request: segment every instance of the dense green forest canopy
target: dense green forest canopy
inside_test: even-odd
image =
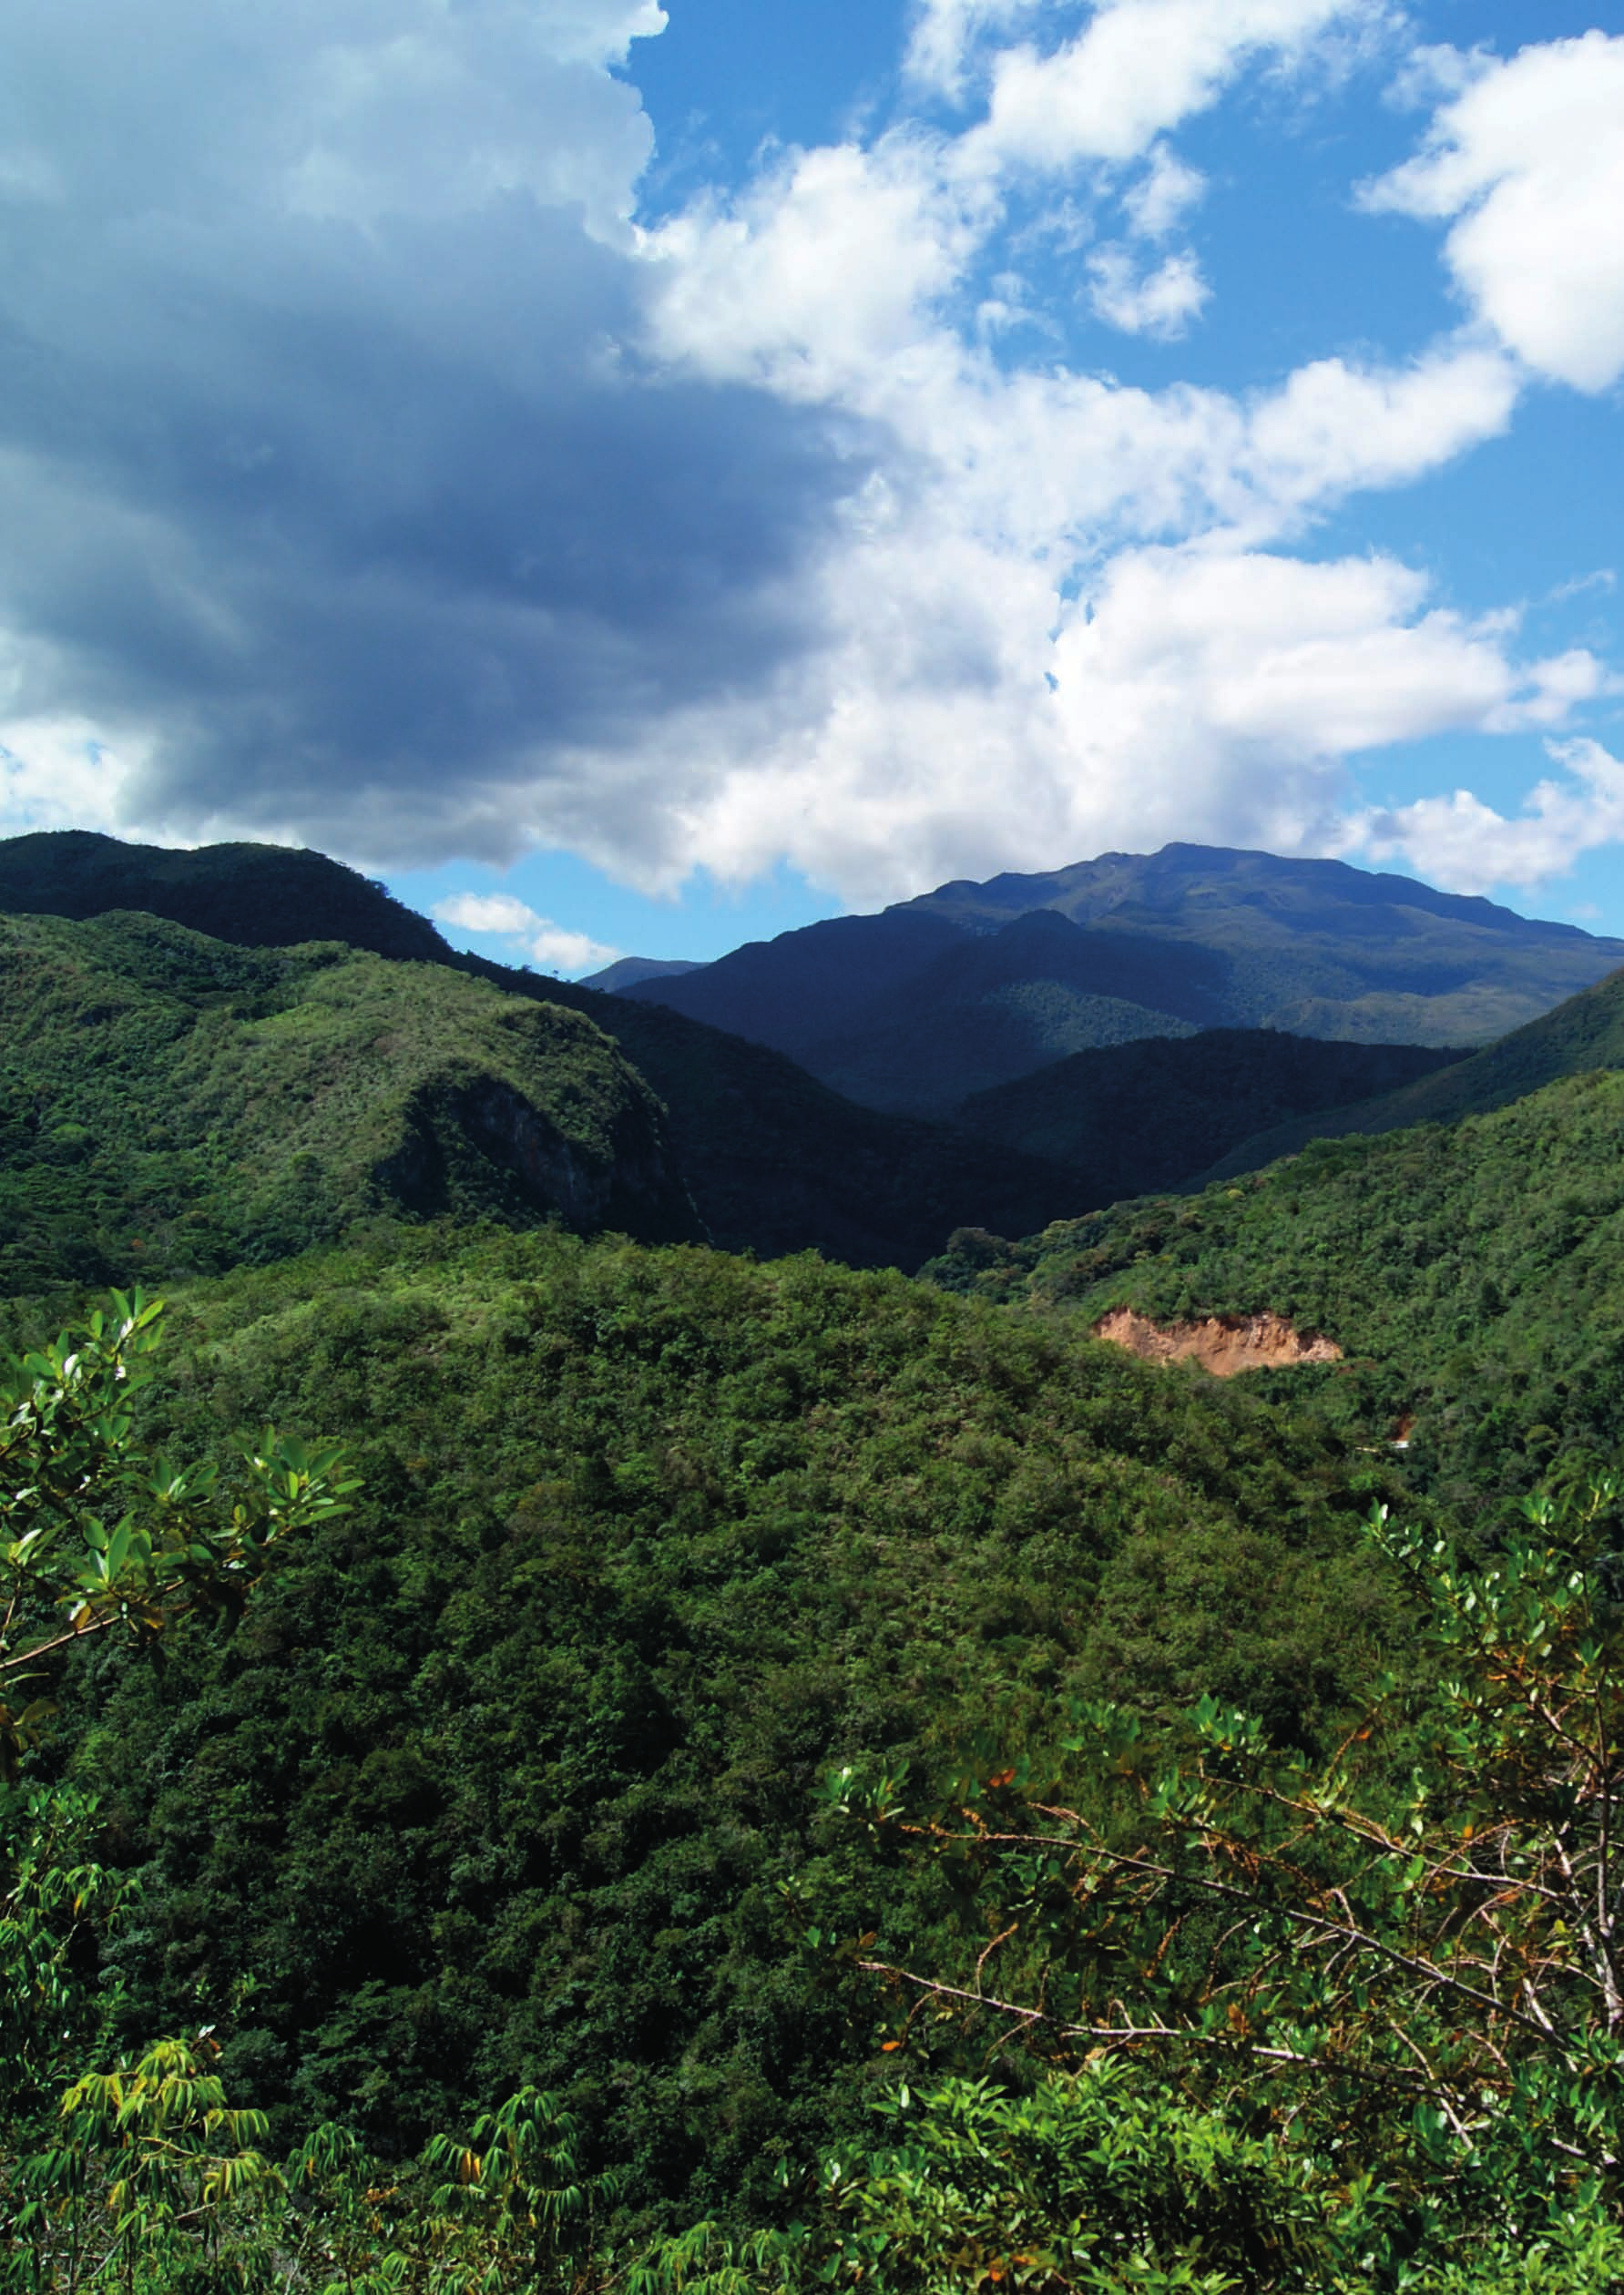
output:
[[[293,2129],[340,2114],[386,2149],[410,2145],[464,2105],[532,2079],[567,2096],[598,2157],[634,2165],[642,2213],[768,2204],[773,2164],[848,2125],[879,2066],[880,2004],[829,1955],[839,1936],[877,1927],[898,1942],[950,1916],[923,1878],[830,1831],[817,1789],[829,1765],[871,1752],[945,1780],[968,1737],[1041,1743],[1074,1696],[1109,1693],[1167,1714],[1216,1684],[1293,1742],[1327,1743],[1394,1623],[1395,1594],[1361,1555],[1355,1525],[1386,1474],[1255,1395],[1180,1379],[915,1285],[799,1260],[760,1270],[717,1254],[494,1232],[472,1242],[411,1231],[190,1290],[171,1310],[171,1367],[148,1405],[150,1432],[179,1454],[268,1418],[342,1440],[363,1486],[351,1513],[286,1552],[230,1643],[177,1636],[164,1671],[92,1668],[83,1750],[144,1888],[144,1916],[113,1949],[141,2028],[169,2029],[198,2001],[220,2022],[233,2093]]]
[[[331,1240],[370,1213],[406,1209],[618,1226],[652,1239],[699,1233],[699,1222],[678,1177],[660,1104],[611,1042],[581,1015],[507,995],[441,965],[394,963],[330,940],[285,950],[243,950],[146,914],[117,913],[79,923],[47,917],[0,920],[0,1292],[206,1272]]]
[[[1618,1466],[1624,1453],[1624,1074],[1600,1071],[1568,1077],[1493,1113],[1387,1136],[1322,1141],[1289,1159],[1185,1198],[1145,1198],[1014,1244],[967,1234],[929,1271],[946,1286],[1021,1304],[1066,1328],[1087,1331],[1109,1308],[1127,1305],[1160,1322],[1271,1312],[1338,1342],[1345,1362],[1276,1374],[1364,1441],[1404,1441],[1407,1477],[1468,1519],[1527,1493],[1554,1473],[1573,1480]]]
[[[152,1270],[166,1280],[165,1344],[139,1392],[81,1420],[89,1464],[15,1448],[61,1420],[80,1359],[71,1339],[14,1375],[15,1525],[36,1504],[43,1458],[107,1627],[53,1640],[18,1770],[0,1787],[0,1974],[36,2026],[58,2004],[65,2100],[13,2049],[12,2119],[0,2136],[0,2280],[77,2285],[74,2227],[143,2295],[344,2282],[413,2294],[623,2284],[631,2295],[850,2285],[901,2295],[1006,2280],[1059,2289],[1347,2290],[1347,2295],[1609,2289],[1618,2277],[1624,2064],[1542,1909],[1541,1859],[1606,1859],[1622,1617],[1612,1494],[1528,1528],[1522,1504],[1540,1486],[1582,1496],[1624,1454],[1624,1075],[1611,1073],[1616,988],[1415,1088],[1462,1089],[1459,1121],[1324,1143],[1193,1197],[1149,1197],[1006,1240],[965,1227],[922,1283],[796,1255],[763,1266],[706,1247],[685,1188],[745,1222],[799,1124],[815,1157],[845,1143],[844,1196],[790,1161],[789,1224],[844,1219],[873,1247],[972,1193],[1004,1150],[853,1109],[784,1062],[656,1007],[633,1005],[617,1041],[587,1011],[614,1005],[467,962],[402,963],[324,937],[248,949],[131,913],[0,925],[7,1019],[0,1136],[0,1339],[39,1350],[83,1291]],[[1567,2033],[1557,2054],[1473,2076],[1439,2009],[1439,1952],[1482,1918],[1482,1887]],[[1161,1320],[1270,1312],[1324,1332],[1343,1361],[1221,1384],[1192,1367],[1155,1370],[1093,1337],[1110,1306]],[[248,1597],[204,1598],[244,1554],[256,1478],[343,1450],[346,1495],[287,1517]],[[1335,2032],[1290,1945],[1343,1892]],[[1576,1765],[1526,1722],[1526,1663],[1550,1710],[1600,1717]],[[1346,2083],[1394,2074],[1394,2025],[1433,2051],[1401,2112]],[[1254,1893],[1244,1951],[1201,1892],[1221,1863]],[[158,2217],[117,2210],[137,2160],[193,2196]],[[157,1511],[157,1578],[125,1613],[115,1583]],[[1148,1894],[1113,1900],[1114,1875],[1166,1857]],[[1290,1830],[1333,1825],[1351,1867]]]

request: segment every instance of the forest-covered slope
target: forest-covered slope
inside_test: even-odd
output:
[[[853,1266],[915,1269],[962,1223],[1020,1229],[1075,1212],[1080,1206],[1079,1179],[1064,1163],[975,1137],[955,1126],[882,1113],[844,1097],[781,1054],[661,1007],[526,974],[472,956],[455,961],[511,993],[559,1002],[606,1028],[666,1106],[680,1168],[712,1239],[722,1248],[771,1257],[812,1248]]]
[[[337,940],[398,960],[444,961],[451,952],[433,925],[361,874],[315,851],[240,842],[179,850],[135,844],[89,831],[60,830],[0,839],[0,913],[85,919],[116,910],[141,910],[240,946],[280,947],[312,940]]]
[[[1359,1760],[1374,1806],[1399,1809],[1444,1675],[1417,1632],[1415,1583],[1358,1528],[1374,1498],[1426,1534],[1460,1532],[1468,1573],[1499,1550],[1520,1496],[1624,1463],[1624,1074],[1587,1072],[1453,1125],[1323,1145],[1238,1185],[1130,1202],[1011,1241],[966,1229],[924,1284],[797,1257],[764,1268],[700,1246],[573,1237],[546,1214],[601,1226],[640,1171],[645,1234],[694,1232],[645,1063],[624,1057],[640,1027],[700,1110],[734,1107],[742,1198],[805,1125],[821,1156],[843,1138],[857,1169],[796,1207],[861,1201],[863,1141],[885,1188],[914,1186],[950,1135],[851,1109],[771,1053],[634,1005],[619,1047],[535,980],[468,963],[399,964],[335,944],[243,950],[145,913],[5,923],[4,1339],[39,1342],[56,1323],[62,1275],[176,1274],[161,1380],[137,1396],[145,1506],[165,1507],[178,1461],[223,1456],[223,1508],[250,1482],[230,1437],[268,1423],[346,1445],[355,1503],[283,1538],[232,1634],[173,1623],[157,1664],[115,1637],[53,1645],[45,1671],[59,1718],[0,1727],[42,1798],[0,1796],[8,1881],[61,1812],[73,1850],[139,1883],[117,1920],[74,1922],[62,1953],[103,2061],[200,2025],[233,2106],[264,2107],[279,2154],[332,2118],[362,2138],[355,2188],[375,2208],[418,2142],[540,2082],[577,2120],[581,2170],[623,2169],[587,2258],[513,2286],[620,2285],[639,2239],[707,2217],[752,2230],[832,2202],[819,2147],[860,2156],[876,2102],[966,2073],[1016,2178],[1049,2173],[1027,2119],[1047,2060],[1077,2066],[1081,2042],[1025,2024],[1032,2055],[987,2055],[987,2025],[863,1973],[868,1960],[978,1984],[997,1935],[999,1982],[1077,1990],[1095,1953],[1118,2021],[1145,1984],[1201,2018],[1232,1975],[1233,1912],[1182,1899],[1147,1959],[1075,1863],[1196,1802],[1155,1798],[1153,1743],[1236,1774],[1237,1747],[1329,1759],[1377,1697],[1389,1717]],[[1245,2022],[1214,2026],[1174,2095],[1160,2055],[1120,2057],[1122,2109],[1088,2139],[1116,2208],[1178,2158],[1272,2160],[1269,2289],[1395,2295],[1440,2174],[1455,2194],[1432,2250],[1489,2227],[1512,2253],[1533,2192],[1575,2198],[1543,2160],[1544,2092],[1525,2115],[1535,2166],[1501,2193],[1412,2106],[1333,2087],[1300,2116],[1250,2066]],[[1273,1312],[1338,1341],[1343,1360],[1226,1385],[1096,1343],[1093,1324],[1120,1303],[1159,1319]],[[1341,2211],[1353,2179],[1397,2264],[1331,2280],[1282,2264],[1299,2203]],[[10,2198],[61,2117],[43,2087],[0,2144],[0,2256],[28,2258]],[[1539,1061],[1587,1057],[1611,1040],[1608,992],[1552,1020]],[[1412,1856],[1355,1875],[1384,1934]],[[1030,1850],[977,1831],[992,1810],[1067,1830]],[[1200,1081],[1200,1039],[1134,1054]],[[280,2239],[310,2229],[313,2202],[293,2170]],[[952,1856],[909,1812],[935,1807],[969,1840]],[[894,2256],[905,2206],[893,2191],[869,2253]],[[1607,1511],[1597,1613],[1618,1628]],[[1307,1836],[1281,1849],[1288,1928]],[[831,1783],[850,1762],[880,1798]],[[1583,2082],[1562,2126],[1589,2127]],[[713,1121],[711,1185],[730,1149]]]
[[[843,1098],[781,1056],[676,1014],[451,951],[432,926],[363,878],[319,854],[261,845],[220,845],[181,853],[74,831],[0,840],[0,910],[86,919],[114,910],[142,911],[202,929],[231,946],[260,948],[314,938],[446,966],[535,1003],[577,1011],[614,1039],[665,1106],[680,1181],[694,1202],[705,1232],[724,1247],[770,1256],[812,1247],[853,1264],[917,1266],[960,1224],[977,1223],[1016,1233],[1081,1209],[1073,1176],[1043,1158],[1000,1149],[944,1125],[894,1120]],[[638,1233],[646,1229],[635,1209],[612,1219]],[[77,1259],[87,1275],[98,1261]]]
[[[1423,1123],[1451,1123],[1465,1116],[1502,1107],[1562,1077],[1624,1066],[1624,971],[1612,974],[1445,1072],[1422,1077],[1331,1117],[1301,1118],[1261,1130],[1213,1161],[1212,1178],[1250,1170],[1295,1151],[1321,1134],[1376,1133],[1406,1128]]]
[[[178,1635],[160,1676],[134,1660],[82,1668],[75,1693],[96,1712],[77,1760],[110,1799],[111,1840],[144,1876],[142,1910],[115,1950],[136,2025],[216,2019],[234,2097],[270,2106],[286,2132],[337,2113],[388,2150],[529,2079],[562,2093],[590,2127],[592,2158],[630,2163],[632,2219],[771,2208],[774,2165],[863,2120],[862,2100],[883,2076],[884,2007],[834,1947],[864,1929],[921,1951],[953,1911],[936,1879],[828,1821],[818,1785],[829,1763],[866,1753],[909,1764],[922,1789],[950,1776],[975,1732],[1010,1749],[1050,1743],[1073,1695],[1113,1693],[1154,1714],[1212,1688],[1259,1709],[1284,1741],[1324,1744],[1378,1647],[1394,1641],[1394,1592],[1362,1555],[1354,1526],[1386,1471],[1235,1389],[1161,1377],[1118,1352],[908,1282],[798,1260],[763,1270],[718,1255],[516,1233],[459,1247],[422,1229],[191,1290],[172,1308],[168,1376],[144,1423],[179,1456],[266,1419],[343,1439],[364,1484],[356,1509],[283,1554],[232,1640]]]
[[[1348,1360],[1330,1368],[1273,1373],[1374,1442],[1404,1439],[1409,1478],[1469,1517],[1530,1491],[1554,1473],[1569,1481],[1624,1466],[1624,1073],[1598,1071],[1565,1077],[1498,1110],[1382,1137],[1323,1140],[1259,1173],[1183,1198],[1144,1198],[1014,1244],[966,1234],[928,1272],[951,1286],[1024,1304],[1085,1331],[1112,1307],[1129,1306],[1160,1322],[1271,1313],[1337,1343]]]
[[[0,1293],[21,1293],[59,1283],[169,1280],[301,1250],[380,1211],[618,1227],[652,1241],[702,1232],[679,1177],[659,1101],[610,1041],[579,1015],[508,996],[443,966],[395,963],[330,942],[276,951],[245,951],[149,915],[113,913],[77,923],[53,917],[0,918]]]
[[[1078,1172],[1081,1194],[1091,1207],[1181,1185],[1253,1135],[1287,1118],[1315,1116],[1324,1130],[1341,1130],[1343,1107],[1435,1076],[1463,1056],[1446,1049],[1412,1046],[1358,1045],[1298,1036],[1276,1030],[1212,1030],[1182,1039],[1152,1038],[1079,1053],[1015,1081],[968,1097],[955,1112],[955,1121],[979,1136],[1062,1161]]]

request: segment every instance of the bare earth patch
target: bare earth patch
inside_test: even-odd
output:
[[[1124,1307],[1109,1311],[1094,1328],[1094,1337],[1126,1348],[1144,1361],[1163,1363],[1192,1358],[1215,1376],[1227,1377],[1252,1370],[1343,1360],[1343,1351],[1332,1339],[1300,1332],[1282,1317],[1268,1311],[1248,1317],[1229,1316],[1162,1325]]]

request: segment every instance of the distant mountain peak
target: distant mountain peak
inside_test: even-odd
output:
[[[1151,854],[1110,852],[1048,872],[956,880],[874,915],[835,919],[741,949],[680,980],[642,979],[629,992],[785,1051],[837,1089],[877,1107],[944,1117],[969,1092],[1011,1081],[1071,1052],[1204,1027],[1277,1028],[1320,1039],[1475,1046],[1525,1024],[1624,963],[1624,944],[1350,862],[1172,842]]]

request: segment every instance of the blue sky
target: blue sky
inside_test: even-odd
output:
[[[1433,0],[292,0],[274,14],[231,0],[65,0],[14,27],[0,115],[0,830],[77,824],[176,842],[230,835],[297,839],[365,866],[469,944],[570,972],[625,951],[692,956],[942,882],[1188,839],[1346,857],[1624,934],[1624,645],[1618,580],[1624,299],[1624,32],[1598,8]]]

